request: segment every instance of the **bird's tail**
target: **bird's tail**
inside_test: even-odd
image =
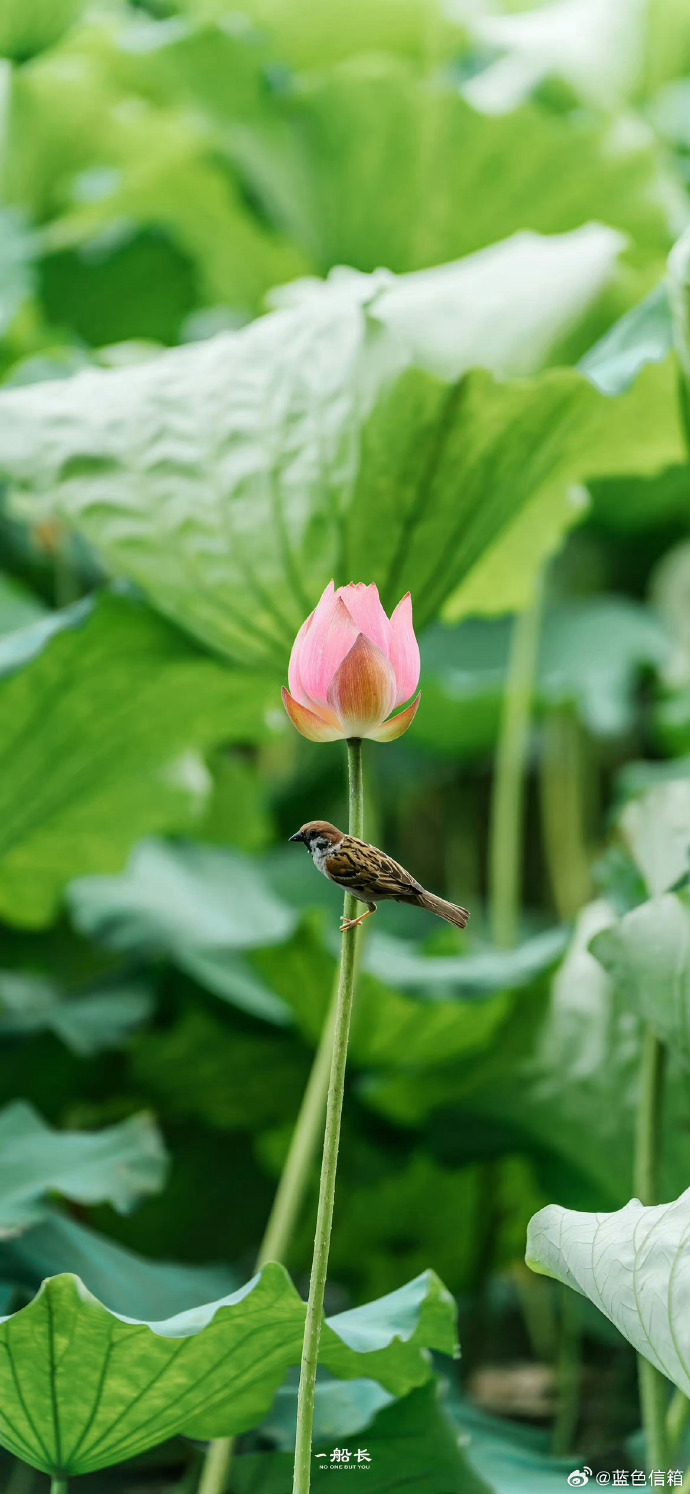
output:
[[[453,904],[436,895],[426,891],[419,897],[419,906],[440,917],[460,929],[464,929],[469,921],[470,913],[464,908]]]

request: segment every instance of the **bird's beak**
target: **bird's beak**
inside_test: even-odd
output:
[[[304,838],[300,830],[289,838],[289,842],[303,842]]]

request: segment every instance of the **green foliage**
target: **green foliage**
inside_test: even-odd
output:
[[[445,6],[414,0],[138,0],[86,7],[77,0],[7,0],[0,8],[0,553],[0,1287],[17,1378],[1,1355],[0,1420],[15,1451],[43,1469],[69,1467],[106,1494],[109,1462],[150,1450],[114,1480],[134,1494],[192,1491],[199,1451],[172,1437],[238,1430],[232,1488],[288,1490],[303,1305],[278,1266],[213,1310],[251,1274],[334,991],[340,895],[286,839],[307,818],[345,819],[344,753],[298,739],[279,704],[292,639],[328,580],[377,582],[389,610],[409,587],[422,651],[421,709],[404,739],[366,752],[366,832],[431,888],[472,910],[463,935],[415,909],[385,905],[366,926],[350,1050],[327,1299],[336,1312],[317,1395],[318,1450],[368,1444],[372,1487],[432,1494],[558,1494],[578,1463],[608,1469],[639,1418],[631,1370],[641,1328],[624,1269],[643,1273],[644,1328],[683,1337],[687,1315],[666,1282],[676,1205],[648,1226],[630,1200],[643,1057],[655,1033],[666,1049],[657,1197],[672,1199],[687,1182],[689,657],[687,213],[690,28],[684,0]],[[505,856],[494,827],[515,685],[515,617],[527,608],[539,637],[514,811],[521,887],[514,948],[496,948]],[[535,1422],[560,1395],[555,1440],[564,1430],[564,1364],[582,1357],[567,1458],[550,1455],[550,1430],[517,1424],[510,1385],[541,1375]],[[285,1259],[306,1296],[318,1177],[316,1112]],[[460,1297],[464,1359],[440,1395],[427,1350],[453,1348],[448,1298],[432,1276],[394,1289],[431,1265]],[[540,1265],[586,1294],[572,1324],[554,1285],[524,1269],[526,1222],[537,1213]],[[488,1382],[505,1386],[494,1418],[478,1409]],[[0,1450],[0,1485],[22,1483]]]
[[[55,914],[63,883],[77,872],[116,870],[134,841],[147,832],[190,824],[206,794],[207,776],[194,751],[220,739],[242,739],[248,733],[264,734],[265,687],[261,679],[234,676],[195,652],[185,641],[137,604],[115,597],[104,597],[94,616],[79,629],[62,632],[28,670],[17,673],[0,685],[0,731],[2,738],[2,828],[0,832],[0,909],[11,921],[35,927],[47,924]],[[48,698],[53,702],[48,729],[32,732],[32,724]],[[189,701],[184,713],[178,709],[181,695]]]
[[[231,1293],[238,1283],[225,1267],[195,1267],[145,1259],[51,1208],[45,1210],[42,1219],[19,1235],[4,1241],[0,1247],[0,1274],[5,1284],[33,1296],[46,1277],[69,1269],[79,1276],[88,1290],[112,1311],[136,1318],[149,1311],[154,1322]]]
[[[42,384],[0,395],[5,421],[0,438],[0,466],[22,494],[21,510],[32,516],[58,513],[85,534],[111,567],[141,584],[157,605],[203,639],[242,661],[283,668],[291,637],[333,573],[339,581],[367,567],[390,607],[406,589],[414,590],[418,623],[429,620],[525,505],[548,490],[561,509],[563,489],[586,476],[671,462],[681,453],[677,418],[655,383],[655,444],[649,442],[651,410],[641,409],[636,391],[616,408],[573,370],[553,370],[530,382],[500,383],[477,372],[460,384],[444,383],[478,362],[501,374],[526,367],[524,356],[506,334],[484,350],[482,300],[473,315],[476,343],[463,325],[473,280],[471,262],[435,279],[420,300],[414,275],[389,286],[381,277],[333,279],[325,290],[299,295],[295,303],[235,335],[225,335],[123,370],[86,372],[76,381]],[[545,345],[564,315],[538,296],[539,244],[535,241],[536,262],[520,323]],[[517,239],[496,258],[482,288],[486,310],[512,267],[519,280],[525,250]],[[151,454],[143,466],[135,434],[143,420],[151,435]],[[464,329],[458,350],[448,363],[449,317]],[[581,306],[587,287],[570,270],[571,294]],[[439,318],[447,320],[441,344],[432,329]],[[601,251],[590,276],[601,278]]]
[[[690,1390],[690,1347],[686,1307],[688,1290],[688,1191],[673,1203],[645,1208],[635,1199],[613,1215],[579,1214],[553,1205],[541,1211],[530,1223],[526,1259],[532,1269],[551,1275],[589,1297],[643,1355],[687,1395]]]
[[[240,1431],[260,1420],[290,1364],[299,1363],[305,1308],[283,1268],[273,1263],[231,1297],[189,1310],[163,1322],[151,1323],[116,1317],[90,1294],[74,1274],[50,1278],[26,1309],[0,1322],[0,1339],[5,1345],[0,1441],[36,1468],[64,1477],[117,1463],[181,1431],[199,1439]],[[364,1367],[395,1395],[402,1395],[429,1379],[428,1346],[452,1354],[455,1341],[453,1301],[431,1272],[390,1297],[332,1318],[322,1329],[321,1352],[324,1365],[343,1378],[360,1376]]]
[[[18,1231],[42,1217],[47,1192],[58,1191],[68,1198],[84,1204],[107,1200],[121,1211],[128,1210],[141,1195],[157,1191],[165,1180],[166,1158],[160,1136],[150,1116],[140,1115],[98,1133],[58,1132],[51,1130],[31,1106],[19,1101],[6,1107],[0,1115],[0,1144],[3,1154],[0,1163],[0,1214],[3,1231]]]
[[[0,1033],[6,1036],[23,1035],[46,1030],[54,1032],[74,1052],[86,1057],[104,1048],[118,1047],[134,1028],[150,1016],[154,1005],[151,992],[143,982],[115,982],[70,994],[54,980],[20,971],[0,971]]]
[[[460,1443],[439,1394],[437,1385],[432,1381],[395,1404],[382,1409],[359,1440],[371,1460],[366,1466],[367,1487],[384,1494],[404,1488],[412,1494],[489,1494],[489,1486],[472,1465]],[[289,1485],[291,1459],[285,1453],[246,1455],[238,1459],[234,1472],[239,1494],[281,1494]],[[357,1468],[356,1449],[338,1434],[337,1443],[349,1452],[348,1467]],[[329,1448],[320,1465],[329,1468],[333,1442],[332,1433],[327,1444],[325,1435],[320,1444]]]
[[[690,1062],[690,929],[688,920],[689,900],[686,894],[668,894],[654,898],[628,913],[616,925],[596,936],[591,945],[592,951],[619,988],[630,1005],[675,1052]]]

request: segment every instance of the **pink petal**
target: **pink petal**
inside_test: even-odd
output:
[[[317,708],[327,704],[329,687],[340,665],[356,641],[358,632],[344,603],[337,594],[321,600],[325,605],[317,607],[311,626],[305,633],[300,645],[299,662],[299,676],[303,692]]]
[[[341,738],[345,735],[342,730],[329,724],[312,711],[306,708],[292,697],[287,689],[283,686],[282,693],[283,702],[288,715],[293,724],[302,735],[312,741],[320,743],[330,742]]]
[[[413,626],[411,597],[409,593],[402,598],[391,617],[392,638],[390,652],[390,657],[396,676],[396,705],[402,704],[411,697],[418,685],[420,673],[420,653]]]
[[[321,617],[325,611],[329,610],[334,593],[334,582],[331,580],[325,589],[316,607],[301,626],[293,644],[290,659],[288,673],[290,692],[297,701],[309,709],[313,705],[302,682],[300,662],[304,640],[316,617]]]
[[[337,595],[343,600],[358,632],[363,633],[383,651],[386,656],[390,657],[391,631],[391,624],[380,601],[378,590],[376,584],[351,583],[338,589]]]
[[[339,667],[328,692],[328,703],[337,714],[346,737],[363,737],[371,734],[371,729],[383,721],[392,708],[395,696],[395,676],[391,665],[385,654],[365,635],[361,633]]]
[[[387,743],[395,740],[406,732],[415,717],[421,698],[421,691],[414,701],[404,710],[367,734],[370,740]]]

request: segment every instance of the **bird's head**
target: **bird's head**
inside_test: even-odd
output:
[[[303,825],[300,830],[289,838],[291,842],[302,842],[312,854],[316,853],[323,853],[339,843],[343,838],[343,832],[330,823],[323,821],[312,821]]]

